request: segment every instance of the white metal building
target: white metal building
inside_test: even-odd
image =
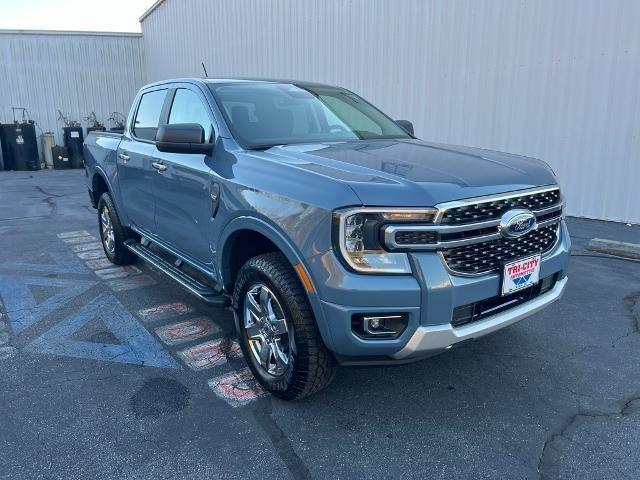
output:
[[[101,122],[105,123],[111,112],[118,111],[127,114],[131,102],[146,77],[141,34],[110,33],[0,30],[0,123],[13,122],[12,107],[25,107],[38,125],[36,129],[38,136],[44,131],[56,132],[56,142],[62,143],[61,129],[64,125],[58,119],[58,108],[71,119],[82,122],[93,111]]]
[[[160,0],[141,18],[148,80],[203,74],[201,62],[205,63],[210,76],[259,76],[319,81],[344,86],[360,94],[396,118],[412,119],[419,137],[440,142],[476,146],[539,157],[550,163],[562,181],[570,215],[640,223],[640,132],[640,2],[624,0],[320,0]]]

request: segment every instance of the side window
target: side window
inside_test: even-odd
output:
[[[173,100],[168,124],[195,123],[199,124],[203,127],[205,134],[205,142],[211,141],[212,128],[212,124],[206,108],[196,93],[187,89],[177,89]]]
[[[147,93],[142,95],[134,123],[133,132],[135,136],[141,139],[155,141],[156,134],[158,127],[163,106],[167,90],[159,90]]]

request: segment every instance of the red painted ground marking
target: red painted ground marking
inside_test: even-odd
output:
[[[219,332],[219,328],[215,325],[206,317],[201,317],[194,319],[185,321],[156,328],[156,333],[163,342],[169,345],[173,345],[182,343],[197,339],[212,334]]]
[[[62,239],[64,243],[71,244],[76,244],[94,242],[99,240],[96,237],[92,236],[82,236],[78,237],[75,237]]]
[[[89,268],[94,270],[97,269],[107,268],[108,267],[112,267],[114,264],[110,262],[107,258],[97,258],[99,259],[87,260],[85,263]]]
[[[99,270],[95,270],[94,272],[100,279],[105,280],[110,280],[132,276],[141,274],[142,272],[140,269],[134,266],[110,266],[112,267]]]
[[[71,245],[71,248],[73,252],[77,253],[91,250],[102,249],[102,243],[98,241],[99,242],[94,242],[82,244]]]
[[[77,237],[84,236],[88,236],[91,234],[87,231],[83,230],[81,231],[77,231],[65,232],[57,234],[57,237],[62,239],[67,238]]]
[[[139,310],[137,313],[140,318],[146,323],[160,320],[165,320],[177,316],[186,314],[192,312],[193,308],[181,302],[175,302],[171,303],[168,303],[145,309]]]
[[[237,342],[226,339],[217,339],[176,352],[190,368],[197,371],[221,365],[227,362],[228,358],[241,358],[242,354],[240,346]]]
[[[91,251],[81,252],[77,253],[77,255],[80,259],[84,260],[95,259],[105,257],[104,251],[102,250],[89,250]]]
[[[246,405],[260,397],[268,395],[259,385],[248,368],[246,368],[240,371],[231,373],[208,380],[208,384],[217,396],[225,401],[235,408]]]
[[[131,276],[126,278],[109,281],[105,283],[114,291],[117,292],[122,291],[126,291],[142,287],[153,285],[157,283],[155,279],[147,275],[139,275],[135,276]]]

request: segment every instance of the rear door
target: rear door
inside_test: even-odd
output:
[[[154,173],[154,190],[156,198],[155,218],[159,237],[206,269],[211,268],[212,256],[209,246],[209,224],[212,220],[211,179],[211,170],[206,162],[211,158],[203,154],[177,154],[157,151],[154,156],[165,168]],[[214,137],[212,117],[206,104],[206,99],[197,86],[182,84],[170,93],[170,106],[167,124],[199,123],[204,129],[206,142],[212,142]]]
[[[155,215],[155,199],[153,189],[153,181],[158,172],[153,168],[154,158],[157,152],[155,145],[155,138],[158,126],[164,112],[168,91],[167,87],[146,91],[140,96],[138,104],[129,125],[124,134],[118,149],[118,166],[119,182],[122,199],[122,206],[131,224],[152,233],[156,232]]]

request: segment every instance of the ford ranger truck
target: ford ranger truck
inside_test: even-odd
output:
[[[338,365],[376,365],[408,362],[435,355],[503,328],[537,312],[560,298],[567,284],[570,239],[563,217],[563,198],[552,169],[543,161],[489,150],[432,143],[416,139],[410,121],[393,120],[359,96],[343,88],[307,82],[239,79],[178,79],[149,84],[139,91],[128,116],[124,133],[90,132],[84,145],[89,195],[98,215],[100,234],[106,256],[117,266],[143,259],[212,306],[232,306],[242,352],[252,372],[264,389],[284,399],[298,399],[322,389],[331,381]]]

